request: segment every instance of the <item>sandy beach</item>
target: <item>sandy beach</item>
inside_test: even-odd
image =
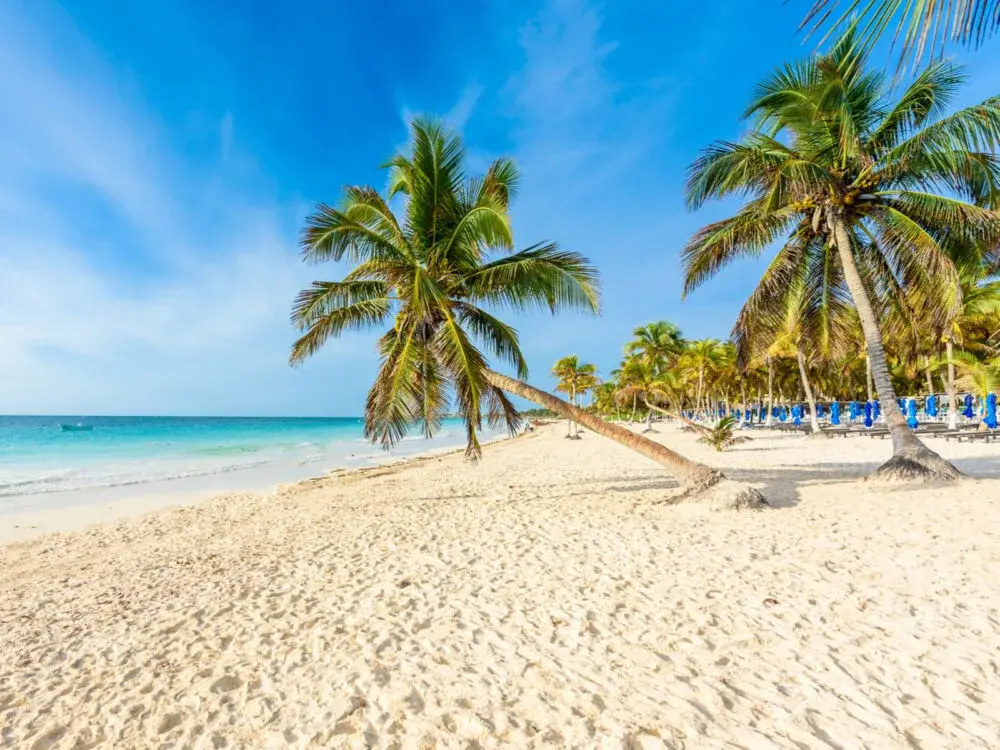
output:
[[[479,466],[452,454],[330,476],[263,495],[232,495],[72,533],[51,534],[0,547],[0,745],[25,748],[146,747],[353,747],[986,748],[1000,745],[1000,543],[999,481],[1000,447],[931,442],[972,478],[957,486],[887,491],[856,480],[890,453],[889,442],[860,437],[817,441],[793,435],[763,435],[718,455],[671,426],[655,437],[762,489],[776,508],[758,513],[711,513],[694,502],[671,504],[677,488],[656,465],[596,435],[566,441],[562,424],[488,447]]]

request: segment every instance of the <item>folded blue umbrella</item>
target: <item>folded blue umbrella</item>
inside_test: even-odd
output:
[[[822,418],[824,413],[822,404],[817,403],[816,408],[816,414],[817,418]]]
[[[873,403],[873,412],[872,416],[874,421],[877,421],[879,417],[881,412],[880,403],[877,398]]]
[[[998,424],[997,415],[997,401],[996,396],[993,392],[987,395],[986,404],[986,411],[983,422],[990,430],[997,429]]]
[[[831,412],[830,421],[832,425],[836,426],[840,426],[840,406],[837,401],[833,401],[831,405]]]
[[[856,420],[860,413],[860,407],[857,401],[853,400],[849,402],[849,417],[851,421]]]
[[[788,417],[786,407],[782,406],[779,413],[778,417],[781,422],[785,422]]]
[[[907,423],[911,429],[916,429],[919,423],[917,417],[917,408],[915,398],[909,398],[906,405]]]
[[[926,414],[930,417],[936,417],[938,414],[938,409],[937,405],[936,396],[931,395],[927,397],[925,408]]]
[[[864,408],[864,424],[866,428],[871,428],[873,424],[873,407],[872,402],[866,402]]]
[[[964,409],[962,413],[964,416],[971,419],[974,415],[973,408],[973,396],[970,394],[966,394],[964,401]]]
[[[801,426],[801,421],[802,411],[800,405],[793,405],[792,410],[793,423],[797,426]]]

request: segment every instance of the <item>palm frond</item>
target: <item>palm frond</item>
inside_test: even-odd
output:
[[[599,288],[598,273],[588,260],[576,252],[562,250],[554,243],[540,243],[508,256],[483,265],[466,277],[466,290],[471,300],[482,301],[518,309],[544,306],[552,310],[558,307],[575,308],[597,313],[599,309]]]
[[[307,358],[316,353],[329,338],[338,336],[348,330],[365,330],[383,324],[391,311],[392,301],[386,297],[358,297],[349,302],[343,301],[352,297],[344,297],[341,292],[330,292],[327,285],[333,285],[333,282],[315,282],[312,287],[300,293],[296,300],[293,321],[307,331],[293,343],[289,359],[292,365],[299,365]]]
[[[930,120],[939,117],[955,98],[957,89],[967,78],[964,68],[949,61],[936,61],[920,72],[874,130],[869,139],[869,146],[875,153],[881,153],[896,146],[908,134],[922,127]]]
[[[799,213],[792,208],[770,209],[761,201],[754,201],[733,217],[710,224],[695,233],[681,251],[681,263],[684,274],[683,294],[687,295],[727,265],[738,258],[757,255],[772,244],[784,232]]]
[[[879,38],[894,27],[894,42],[899,42],[899,67],[910,61],[916,65],[927,56],[934,57],[942,55],[946,42],[951,40],[977,47],[992,32],[1000,27],[1000,0],[873,0],[815,0],[799,28],[809,28],[813,32],[826,28],[828,35],[845,26],[854,26],[859,33],[854,48],[866,52],[871,49]],[[861,18],[854,18],[859,11]]]
[[[353,218],[340,209],[321,203],[306,219],[300,238],[300,246],[303,258],[311,262],[347,260],[354,263],[372,259],[396,259],[405,257],[403,251],[395,245],[393,239],[380,231]]]
[[[521,352],[517,333],[514,329],[480,308],[466,303],[454,303],[460,323],[466,327],[481,341],[486,344],[497,358],[515,368],[519,379],[528,379],[528,365]]]

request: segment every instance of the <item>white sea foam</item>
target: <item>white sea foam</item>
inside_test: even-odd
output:
[[[255,445],[220,445],[201,448],[182,454],[142,459],[94,458],[75,466],[21,463],[15,472],[0,467],[0,513],[13,504],[4,500],[32,496],[148,484],[226,474],[264,467],[287,468],[315,466],[316,474],[325,469],[362,464],[376,464],[429,451],[459,447],[465,436],[445,430],[429,440],[418,434],[407,436],[393,451],[372,450],[370,441],[349,438],[331,441],[322,446],[310,441],[301,441],[293,444]],[[369,446],[369,450],[358,450],[358,443]],[[493,437],[486,433],[484,441]]]

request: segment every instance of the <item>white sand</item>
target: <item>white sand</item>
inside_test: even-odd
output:
[[[975,479],[947,489],[880,491],[851,479],[889,454],[889,442],[859,438],[814,441],[795,436],[765,436],[718,456],[693,443],[692,435],[666,431],[659,436],[694,458],[713,461],[733,477],[755,483],[782,507],[758,514],[710,513],[693,504],[665,505],[674,487],[654,464],[590,433],[580,442],[563,440],[562,426],[488,448],[477,468],[452,455],[315,482],[269,496],[237,495],[77,533],[52,535],[0,548],[0,745],[30,748],[137,747],[386,747],[983,748],[1000,746],[1000,479]],[[997,476],[1000,445],[960,445],[933,440],[931,444],[973,475]]]

